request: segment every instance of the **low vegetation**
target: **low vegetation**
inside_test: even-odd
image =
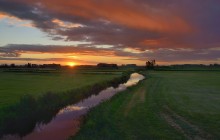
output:
[[[110,80],[114,78],[118,77],[122,74],[120,73],[107,74],[103,73],[96,73],[92,71],[94,73],[89,73],[85,75],[84,73],[71,72],[43,73],[30,73],[24,72],[26,73],[10,72],[0,72],[0,84],[1,82],[0,90],[0,108],[16,103],[23,96],[27,94],[31,94],[35,97],[40,96],[45,93],[48,92],[52,92],[61,93],[65,91],[71,90],[75,88],[80,88],[80,87],[92,85],[101,82],[106,81],[106,79]]]
[[[0,73],[6,77],[4,77],[6,82],[4,88],[8,90],[6,96],[3,98],[8,98],[8,100],[4,100],[1,98],[3,105],[0,110],[0,137],[6,134],[18,134],[21,136],[25,135],[33,130],[37,122],[41,122],[45,123],[49,122],[52,118],[59,110],[67,105],[75,103],[93,94],[97,94],[102,90],[110,86],[116,86],[120,83],[126,82],[129,77],[129,73],[117,74],[105,75],[107,74],[99,74],[95,75],[85,74],[84,75],[77,73],[73,74],[48,74],[46,75],[30,73],[32,74],[24,74],[10,73],[10,75],[6,75],[9,73]],[[24,87],[29,94],[24,95],[21,91]],[[23,83],[17,82],[23,80]],[[14,87],[9,90],[8,87]],[[44,92],[48,90],[49,92]],[[11,98],[14,100],[9,100]],[[10,104],[6,101],[10,102]]]
[[[82,127],[76,136],[71,138],[81,140],[92,139],[96,140],[101,139],[169,139],[220,139],[220,85],[220,72],[210,72],[206,71],[202,72],[178,71],[158,71],[147,73],[147,78],[138,85],[116,95],[110,100],[103,103],[99,106],[91,110],[91,111],[85,118]]]

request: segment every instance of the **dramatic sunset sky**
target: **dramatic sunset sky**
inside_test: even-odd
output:
[[[0,0],[0,64],[7,63],[23,64],[28,63],[59,63],[64,65],[72,63],[79,64],[95,64],[100,62],[124,64],[133,63],[143,66],[146,60],[156,59],[158,64],[181,64],[185,63],[190,64],[194,63],[199,64],[220,63],[220,0]]]

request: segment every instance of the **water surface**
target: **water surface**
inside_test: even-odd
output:
[[[130,78],[126,83],[122,84],[121,84],[116,88],[110,87],[100,92],[99,94],[90,96],[90,97],[81,101],[77,103],[66,107],[60,110],[50,123],[46,124],[37,124],[32,132],[26,136],[22,138],[24,140],[64,140],[68,138],[69,136],[73,135],[78,131],[80,127],[80,123],[82,119],[82,116],[86,114],[89,110],[90,109],[96,106],[102,102],[110,98],[118,92],[126,90],[126,88],[137,84],[139,81],[144,79],[144,76],[137,73],[132,73],[134,74],[131,74]],[[14,140],[21,139],[21,138],[17,136],[6,136],[8,137],[4,137],[4,139],[9,139]]]

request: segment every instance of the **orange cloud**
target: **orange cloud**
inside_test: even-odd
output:
[[[2,19],[6,17],[7,17],[6,14],[0,12],[0,19]]]
[[[134,2],[130,1],[126,1],[106,0],[102,1],[88,0],[82,0],[84,1],[79,0],[75,1],[65,0],[59,1],[61,0],[27,0],[22,0],[30,3],[39,3],[43,6],[55,13],[60,13],[71,16],[78,16],[91,19],[102,19],[107,20],[111,22],[127,26],[128,27],[155,31],[166,32],[181,32],[183,33],[191,31],[191,28],[184,19],[172,14],[165,10],[159,10],[161,11],[156,10],[149,6],[145,5],[145,7],[140,8],[140,5]]]
[[[159,40],[147,39],[143,41],[139,44],[144,45],[154,46],[159,45],[161,44]]]
[[[82,27],[82,25],[80,24],[74,24],[69,22],[65,22],[63,21],[58,19],[55,19],[51,21],[61,27],[68,28],[73,28]]]
[[[3,19],[8,19],[7,23],[10,25],[22,26],[27,27],[33,27],[32,23],[29,21],[20,19],[14,16],[4,13],[0,12],[0,20]]]
[[[140,42],[139,45],[141,45],[144,49],[145,47],[148,48],[155,49],[166,48],[170,48],[183,49],[187,49],[185,50],[189,49],[194,48],[193,44],[189,44],[185,42],[183,41],[185,40],[180,40],[176,38],[172,37],[162,37],[164,38],[154,39],[146,39]]]

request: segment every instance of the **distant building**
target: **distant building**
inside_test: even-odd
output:
[[[117,64],[110,64],[104,63],[101,63],[97,64],[97,67],[100,68],[113,68],[118,69],[118,68]]]
[[[92,65],[78,65],[74,67],[78,68],[94,68],[96,66]]]
[[[43,64],[42,67],[45,68],[57,69],[61,68],[61,65],[60,64],[56,64],[52,63],[54,64]]]
[[[124,66],[129,67],[137,67],[137,65],[135,64],[127,64]]]

